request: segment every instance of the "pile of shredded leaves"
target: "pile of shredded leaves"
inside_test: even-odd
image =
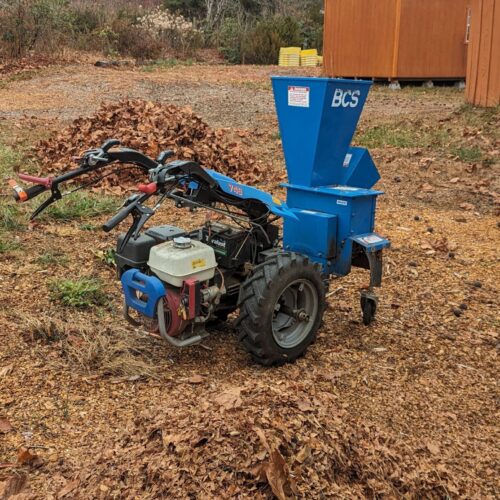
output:
[[[446,464],[446,459],[425,448],[417,449],[406,444],[403,439],[390,437],[361,419],[352,417],[338,405],[335,396],[294,381],[275,387],[250,383],[239,386],[227,386],[224,390],[208,388],[197,398],[188,385],[202,387],[207,383],[203,377],[193,376],[187,386],[185,400],[172,399],[160,411],[146,410],[117,435],[101,453],[89,459],[74,481],[82,497],[96,497],[101,490],[122,498],[269,498],[321,498],[325,497],[352,498],[444,498],[463,494],[467,490],[460,478],[453,477]]]
[[[164,150],[172,150],[175,154],[174,158],[198,162],[204,168],[212,169],[235,178],[241,182],[254,183],[261,180],[266,169],[264,165],[256,160],[239,142],[229,140],[223,130],[213,130],[198,116],[188,108],[180,108],[174,105],[137,99],[125,99],[117,102],[102,103],[93,116],[76,118],[69,126],[54,134],[47,140],[40,141],[35,147],[35,154],[43,166],[43,172],[56,173],[70,169],[72,158],[78,158],[85,150],[98,147],[106,140],[112,138],[118,139],[124,147],[136,149],[153,158]],[[101,184],[104,188],[125,187],[136,181],[138,172],[127,171],[109,175]]]

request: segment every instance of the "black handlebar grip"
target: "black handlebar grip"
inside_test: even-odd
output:
[[[105,232],[109,232],[113,229],[119,224],[132,212],[136,205],[134,202],[124,207],[104,224],[103,224],[102,228]]]
[[[47,187],[40,185],[36,185],[26,189],[20,186],[13,180],[10,184],[14,192],[13,196],[16,202],[24,202],[37,196],[47,190]]]

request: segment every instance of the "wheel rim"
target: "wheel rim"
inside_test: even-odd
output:
[[[319,299],[315,286],[309,281],[302,278],[291,283],[285,287],[275,304],[272,322],[272,332],[274,340],[281,348],[288,349],[294,348],[303,342],[312,330],[317,315]]]

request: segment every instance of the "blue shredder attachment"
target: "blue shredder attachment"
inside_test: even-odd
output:
[[[288,177],[291,184],[312,187],[318,186],[341,185],[364,188],[371,188],[379,178],[378,172],[368,152],[362,148],[349,148],[371,85],[369,81],[322,78],[292,77],[272,77],[272,81],[278,118]]]
[[[273,77],[272,82],[289,183],[284,185],[287,189],[287,205],[296,217],[284,219],[283,243],[286,250],[302,253],[321,264],[326,274],[344,275],[348,273],[360,248],[369,254],[380,251],[389,245],[388,241],[374,233],[376,198],[382,192],[371,189],[380,177],[367,149],[350,146],[354,134],[371,85],[368,81],[322,78],[292,77]]]

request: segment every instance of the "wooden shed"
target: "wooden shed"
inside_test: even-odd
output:
[[[324,61],[325,72],[329,76],[381,78],[391,80],[406,79],[465,79],[467,61],[466,36],[467,16],[469,0],[325,0]]]
[[[470,25],[467,37],[469,42],[468,53],[466,99],[470,103],[482,106],[495,106],[500,104],[500,0],[470,0]]]

